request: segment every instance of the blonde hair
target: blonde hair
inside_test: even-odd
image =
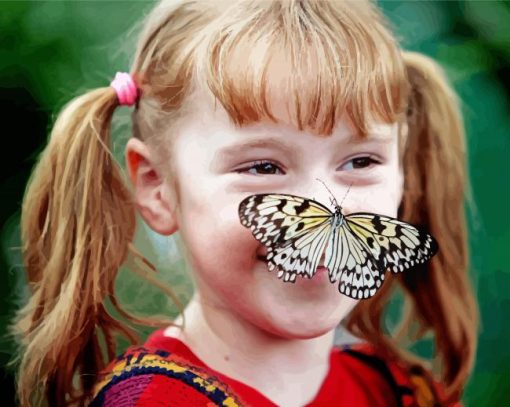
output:
[[[287,1],[190,1],[158,3],[144,23],[131,69],[142,95],[132,115],[133,135],[148,143],[162,172],[173,182],[171,163],[171,132],[193,108],[194,95],[201,91],[220,102],[234,124],[242,126],[265,118],[278,121],[271,109],[272,89],[289,96],[297,128],[309,128],[322,135],[330,134],[341,114],[347,112],[362,137],[371,118],[408,125],[404,158],[406,181],[400,216],[405,220],[426,225],[439,242],[440,252],[421,273],[406,273],[387,282],[376,296],[357,305],[346,324],[351,331],[384,348],[386,352],[410,361],[418,361],[384,333],[381,326],[382,312],[396,280],[402,284],[413,307],[409,314],[422,322],[423,331],[432,330],[436,335],[437,348],[445,363],[443,378],[449,394],[459,393],[472,367],[476,348],[477,311],[468,276],[465,218],[462,205],[465,182],[464,133],[456,99],[438,66],[426,57],[401,51],[379,10],[369,2]],[[120,267],[130,257],[142,260],[152,271],[156,268],[131,244],[135,233],[135,206],[131,192],[110,150],[110,123],[118,103],[114,89],[106,87],[91,91],[70,101],[58,115],[47,145],[31,175],[23,201],[21,225],[24,262],[31,291],[30,301],[19,311],[11,330],[20,340],[20,364],[18,374],[18,396],[23,407],[43,401],[53,406],[84,405],[89,401],[97,373],[116,355],[114,336],[118,332],[134,344],[141,341],[135,331],[109,314],[103,303],[108,297],[117,310],[131,322],[152,326],[167,326],[171,321],[130,315],[118,304],[113,287]],[[173,296],[171,289],[158,283],[151,272],[133,269]],[[290,72],[281,91],[279,72]],[[104,360],[100,345],[100,336],[105,342],[108,361]],[[76,373],[80,381],[72,383]]]

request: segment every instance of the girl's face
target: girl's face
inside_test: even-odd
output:
[[[397,125],[375,124],[368,139],[362,140],[356,137],[346,121],[340,121],[331,136],[318,136],[308,132],[301,132],[291,127],[283,102],[274,107],[284,123],[261,122],[246,128],[238,129],[231,125],[224,110],[219,106],[216,111],[206,106],[202,107],[197,115],[184,123],[175,139],[173,154],[176,174],[180,187],[180,203],[175,215],[182,238],[187,248],[189,260],[202,301],[235,314],[264,330],[285,338],[309,338],[321,335],[335,328],[358,301],[339,293],[337,284],[330,283],[327,274],[316,275],[311,279],[297,277],[295,284],[277,278],[276,272],[269,272],[264,258],[266,248],[254,238],[250,230],[242,226],[238,214],[239,203],[250,194],[271,193],[286,193],[314,199],[331,208],[329,191],[316,178],[322,180],[342,204],[344,214],[367,211],[395,217],[401,198],[403,177],[399,166]]]

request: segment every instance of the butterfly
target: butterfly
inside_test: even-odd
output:
[[[334,211],[314,200],[292,195],[272,193],[247,196],[240,204],[238,210],[241,224],[250,229],[254,237],[267,247],[267,259],[269,271],[278,270],[278,278],[294,283],[297,275],[312,279],[323,255],[331,283],[339,282],[338,288],[340,293],[355,299],[371,298],[382,285],[386,271],[389,267],[393,273],[398,273],[425,262],[437,253],[438,249],[437,241],[425,231],[397,219],[373,213],[361,212],[344,215],[341,207],[333,197]]]

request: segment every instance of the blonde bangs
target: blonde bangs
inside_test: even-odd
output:
[[[234,123],[241,126],[267,119],[277,122],[283,119],[282,112],[275,110],[276,101],[283,101],[288,110],[292,124],[301,130],[308,128],[319,134],[330,134],[340,116],[346,113],[361,136],[367,133],[367,124],[375,119],[391,124],[399,119],[407,102],[408,91],[404,65],[398,45],[384,24],[384,19],[370,3],[358,2],[310,2],[289,1],[281,2],[240,3],[230,8],[210,25],[215,32],[208,31],[207,39],[197,49],[196,66],[197,81],[207,86],[223,106]]]

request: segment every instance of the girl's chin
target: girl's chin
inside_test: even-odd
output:
[[[286,282],[283,278],[279,279],[276,271],[269,271],[265,261],[260,261],[254,271],[258,276],[255,280],[250,290],[252,297],[248,302],[262,304],[258,314],[256,325],[280,337],[291,339],[308,339],[320,336],[334,329],[348,313],[357,301],[347,297],[338,291],[338,283],[330,282],[327,268],[319,268],[312,278],[297,276],[294,282]],[[250,315],[253,311],[253,307],[248,307]],[[243,307],[247,306],[246,302]]]
[[[313,339],[324,335],[332,331],[337,327],[338,323],[331,323],[317,324],[316,322],[308,320],[309,321],[301,321],[300,323],[278,322],[276,321],[270,326],[265,327],[265,330],[277,337],[287,339]]]
[[[347,314],[350,308],[349,305],[330,300],[328,301],[313,301],[313,303],[302,305],[303,301],[313,299],[309,297],[298,300],[280,298],[278,299],[265,297],[263,309],[259,309],[256,317],[258,321],[257,325],[261,328],[279,337],[290,339],[307,339],[319,337],[336,328],[341,321]],[[262,315],[258,313],[262,311]]]

